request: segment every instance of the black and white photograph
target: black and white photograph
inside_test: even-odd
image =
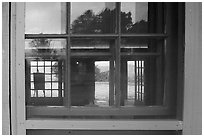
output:
[[[183,1],[179,2],[125,1],[95,1],[29,2],[5,2],[1,2],[2,12],[2,106],[2,135],[202,135],[202,2],[197,1],[191,2]]]

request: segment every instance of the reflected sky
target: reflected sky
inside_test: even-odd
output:
[[[131,2],[122,2],[121,5],[121,11],[123,12],[127,12],[125,13],[131,12],[132,14],[132,22],[135,23],[140,21],[143,20],[147,21],[148,9],[148,3],[146,2],[135,2],[137,3]]]
[[[26,2],[26,7],[25,14],[26,12],[25,25],[25,31],[26,33],[30,33],[37,34],[42,33],[47,34],[54,33],[58,34],[59,33],[65,33],[65,29],[66,19],[61,17],[65,16],[65,7],[66,3],[48,2],[28,2],[27,4]],[[115,3],[111,2],[75,2],[71,3],[71,23],[78,17],[84,13],[86,11],[90,9],[94,12],[95,15],[99,13],[105,9],[106,8],[113,10],[115,6]],[[147,22],[147,16],[148,6],[147,2],[141,2],[137,3],[129,2],[122,2],[121,6],[121,10],[126,13],[131,12],[132,14],[132,19],[133,23],[137,22],[141,20],[146,20]]]
[[[46,34],[47,33],[57,33],[57,34],[61,33],[65,33],[65,28],[66,20],[62,18],[62,14],[65,14],[65,7],[64,9],[61,7],[63,3],[49,2],[28,2],[26,3],[25,12],[25,33],[32,33],[37,34],[42,33]],[[62,22],[64,23],[61,23]]]

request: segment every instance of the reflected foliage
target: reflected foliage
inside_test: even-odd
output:
[[[77,19],[73,21],[72,26],[72,33],[114,33],[116,29],[116,10],[111,10],[107,8],[98,14],[94,14],[92,10],[88,10],[83,13],[83,15],[80,15]],[[136,22],[135,25],[132,21],[132,14],[131,12],[125,13],[127,12],[121,12],[121,29],[122,33],[135,33],[133,32],[140,33],[147,33],[148,31],[148,22],[144,21],[146,20],[141,20],[140,22]]]
[[[46,53],[44,52],[48,53],[51,53],[53,51],[49,49],[51,40],[44,38],[39,38],[41,39],[36,39],[32,40],[29,44],[30,46],[36,48],[32,51],[34,52],[39,53]]]
[[[109,71],[101,72],[99,68],[97,67],[99,66],[95,66],[95,81],[98,82],[108,82],[109,80]]]

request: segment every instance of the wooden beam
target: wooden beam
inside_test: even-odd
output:
[[[15,45],[16,49],[15,51],[15,55],[16,63],[15,61],[16,75],[16,80],[15,78],[16,88],[15,90],[16,94],[16,106],[17,124],[17,134],[26,134],[25,125],[24,126],[26,117],[25,114],[25,55],[24,51],[25,47],[24,34],[25,30],[24,32],[25,25],[23,24],[25,23],[24,12],[25,3],[16,3],[16,23],[15,21],[16,26],[15,31],[16,29],[15,35],[16,39],[15,40]]]
[[[16,23],[16,3],[11,3],[11,25],[10,30],[11,28],[10,41],[10,63],[10,77],[11,81],[10,85],[11,95],[11,124],[12,134],[17,134],[17,117],[16,110],[17,112],[16,103],[16,71],[16,67],[15,63],[16,59],[15,54],[16,56],[16,42],[15,44],[16,38],[16,29],[15,31]]]
[[[52,107],[48,107],[44,106],[40,107],[36,106],[27,106],[26,113],[28,118],[29,117],[30,118],[34,116],[108,116],[112,115],[119,116],[171,116],[171,112],[172,113],[169,108],[165,107],[157,106],[146,106],[128,107],[119,107],[121,108],[112,107],[72,107],[68,109],[65,107],[56,107],[58,106]]]
[[[83,130],[182,130],[182,123],[181,121],[173,120],[27,120],[26,123],[26,129],[56,129]]]

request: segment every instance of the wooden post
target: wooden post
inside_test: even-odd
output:
[[[10,11],[9,3],[7,2],[3,2],[2,5],[2,73],[2,78],[4,79],[2,82],[2,119],[2,133],[3,135],[7,135],[11,134],[10,129],[10,104],[11,106],[9,99],[10,90],[9,85],[10,79],[9,81],[10,71],[9,65],[10,59],[9,55],[10,45],[9,39],[10,31],[10,22],[9,24],[10,18],[10,14],[9,9]]]
[[[25,41],[24,36],[25,30],[24,32],[25,24],[24,26],[25,21],[24,14],[24,10],[25,4],[23,3],[15,3],[16,7],[16,22],[12,22],[16,24],[15,33],[15,43],[13,43],[15,47],[15,61],[16,59],[15,66],[15,73],[16,77],[15,78],[16,88],[15,90],[16,94],[15,98],[17,99],[15,100],[16,106],[16,115],[17,121],[16,119],[17,125],[17,134],[20,135],[26,134],[25,123],[26,116],[25,115],[25,51],[24,53],[25,47]],[[12,63],[14,63],[13,61]]]

